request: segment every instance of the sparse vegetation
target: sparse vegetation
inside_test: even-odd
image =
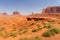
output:
[[[29,30],[27,28],[24,28],[23,33],[25,33]]]
[[[43,36],[48,37],[50,37],[56,34],[59,34],[60,32],[60,30],[57,28],[53,28],[51,29],[50,29],[43,34]]]
[[[41,27],[38,23],[37,26],[37,27]]]
[[[32,32],[37,32],[37,29],[33,29]]]
[[[18,32],[17,33],[16,28],[13,28],[13,29],[10,34],[10,36],[15,37],[17,36]]]
[[[16,31],[12,31],[10,34],[10,36],[15,37],[17,36],[17,32]]]
[[[18,28],[18,33],[21,34],[25,33],[29,30],[26,28],[20,28],[19,30]]]
[[[41,40],[41,38],[37,36],[35,37],[30,38],[30,40]]]
[[[42,28],[38,23],[37,28],[37,30],[41,30]]]
[[[26,38],[21,38],[18,40],[41,40],[41,38],[37,36],[36,37]]]
[[[55,33],[58,34],[60,33],[60,29],[56,28],[52,28],[52,29],[49,30],[53,32]]]
[[[42,29],[42,28],[38,23],[37,28],[33,29],[32,28],[32,32],[36,32]]]
[[[44,23],[44,28],[51,28],[52,26],[52,25],[48,23]]]
[[[38,30],[41,30],[43,28],[38,27],[37,31]]]
[[[49,31],[47,31],[42,35],[45,37],[51,37],[52,35],[53,34]]]

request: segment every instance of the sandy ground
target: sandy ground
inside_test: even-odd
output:
[[[27,22],[26,17],[22,16],[14,15],[16,16],[12,15],[14,16],[4,16],[0,15],[0,26],[2,26],[6,28],[5,32],[6,31],[9,33],[14,27],[18,29],[18,28],[22,27],[26,27],[30,30],[28,32],[21,35],[17,35],[15,38],[11,37],[7,38],[0,37],[0,40],[19,40],[17,39],[26,37],[30,38],[28,37],[40,36],[42,40],[60,40],[60,34],[55,34],[57,35],[47,38],[49,37],[43,37],[42,35],[47,29],[44,28],[40,31],[33,33],[31,31],[31,27],[34,27],[35,28],[37,23],[40,23],[41,21],[36,22],[32,20],[33,21],[28,21]],[[59,28],[60,28],[60,24],[56,24],[58,23],[58,21],[54,22],[52,23],[54,23],[53,26]],[[31,26],[30,24],[33,23],[35,24]],[[53,18],[51,16],[51,18],[55,20],[57,20]],[[59,22],[60,21],[60,19],[59,20],[58,18]],[[48,16],[47,18],[49,18]],[[41,25],[43,25],[42,23]]]

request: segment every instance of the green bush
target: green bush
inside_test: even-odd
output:
[[[48,37],[50,37],[56,34],[59,34],[60,33],[60,29],[56,28],[52,28],[50,29],[43,34],[43,36]]]
[[[60,29],[56,28],[52,28],[52,29],[49,30],[53,32],[55,33],[58,34],[60,33]]]
[[[45,37],[51,37],[52,35],[53,34],[49,31],[47,31],[42,35]]]
[[[51,28],[53,26],[51,24],[47,23],[45,23],[44,26],[44,28]]]

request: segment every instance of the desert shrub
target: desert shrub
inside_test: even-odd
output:
[[[49,31],[47,31],[42,35],[45,37],[51,37],[52,35],[53,34]]]
[[[52,28],[52,29],[49,30],[53,32],[55,33],[58,34],[60,33],[60,29],[56,28]]]
[[[30,38],[30,40],[41,40],[41,38],[37,36],[35,37]]]
[[[41,40],[41,38],[37,36],[36,35],[35,40]]]
[[[21,40],[30,40],[27,38],[20,38],[22,39],[18,39]]]
[[[41,30],[42,29],[40,25],[38,23],[37,28],[37,30]]]
[[[12,31],[10,34],[10,36],[15,37],[17,36],[18,32],[16,31]]]
[[[29,30],[27,28],[24,28],[23,33],[25,33]]]
[[[44,28],[51,28],[53,26],[51,24],[47,23],[45,23],[44,26]]]
[[[43,34],[43,36],[48,37],[50,37],[56,34],[59,34],[60,33],[60,29],[56,28],[52,28],[50,29]]]
[[[29,30],[26,28],[19,28],[18,30],[18,34],[22,34],[27,32]]]
[[[21,38],[18,40],[41,40],[41,38],[37,36],[36,37],[26,38]]]
[[[37,29],[33,29],[32,32],[37,32]]]
[[[0,32],[5,30],[5,28],[1,26],[0,27]]]
[[[32,32],[36,32],[42,29],[41,27],[37,27],[36,29],[32,29]]]
[[[41,27],[38,23],[37,26],[37,27]]]
[[[37,30],[41,30],[43,28],[39,28],[38,26]]]

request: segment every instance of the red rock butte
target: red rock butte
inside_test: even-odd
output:
[[[43,9],[42,13],[47,14],[45,13],[50,14],[57,14],[55,13],[60,14],[60,6],[51,6],[53,7],[48,7]]]

